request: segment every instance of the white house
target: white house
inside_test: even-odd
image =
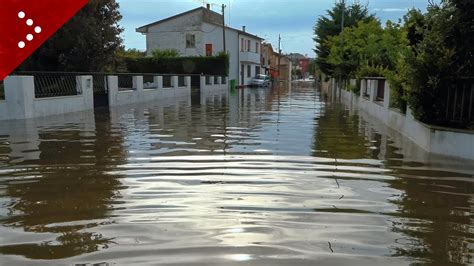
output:
[[[223,39],[223,16],[211,10],[208,5],[208,8],[200,7],[156,22],[137,28],[136,31],[146,35],[147,54],[150,55],[153,50],[158,49],[176,49],[183,56],[205,56],[216,55],[224,50]],[[261,43],[263,39],[255,35],[246,32],[244,27],[240,30],[225,26],[225,31],[226,49],[230,57],[229,75],[229,79],[236,79],[238,85],[248,85],[253,77],[257,74],[263,73],[261,66]]]

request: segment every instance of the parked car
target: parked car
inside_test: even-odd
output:
[[[251,84],[252,87],[265,87],[270,85],[270,77],[266,75],[260,75],[262,74],[258,75],[254,78],[252,79]]]

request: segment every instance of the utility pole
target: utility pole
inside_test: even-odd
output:
[[[280,80],[281,74],[281,35],[279,34],[278,51],[279,51],[278,62],[278,80]]]
[[[226,46],[226,42],[225,25],[225,7],[226,7],[223,3],[222,5],[222,10],[223,26],[223,49],[224,53],[227,53]]]
[[[345,0],[341,0],[342,4],[342,9],[341,26],[341,40],[342,44],[344,42],[344,38],[343,34],[345,18]]]

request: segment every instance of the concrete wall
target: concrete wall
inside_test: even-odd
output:
[[[4,80],[5,88],[5,101],[0,101],[0,120],[5,120],[24,119],[48,116],[93,109],[93,99],[92,76],[77,76],[77,82],[78,90],[83,92],[81,95],[73,96],[36,99],[35,96],[34,77],[30,76],[9,76]]]
[[[354,93],[339,88],[331,87],[335,92],[329,93],[338,97],[352,109],[357,109],[381,121],[389,127],[399,132],[409,139],[424,150],[430,153],[461,158],[474,160],[474,131],[470,130],[461,130],[431,126],[422,123],[416,120],[408,108],[406,115],[396,110],[390,108],[390,88],[388,82],[379,80],[372,80],[368,83],[370,96],[368,98],[355,95]],[[385,82],[384,102],[376,102],[375,97],[377,82]],[[361,94],[363,90],[364,84],[361,89]]]
[[[186,76],[186,87],[178,87],[178,76],[173,76],[172,79],[173,88],[163,88],[163,79],[160,75],[155,77],[155,81],[158,85],[156,89],[144,89],[143,84],[143,76],[133,76],[133,83],[136,84],[136,90],[119,91],[118,84],[118,76],[108,76],[109,94],[109,106],[116,106],[139,103],[161,99],[190,96],[191,94],[191,76]]]
[[[148,32],[146,36],[147,44],[147,54],[151,55],[152,51],[156,49],[175,49],[179,51],[181,55],[200,56],[204,56],[205,52],[203,39],[202,18],[202,10],[197,10],[197,11],[162,23],[148,28]],[[194,34],[196,44],[195,48],[186,48],[186,34]]]

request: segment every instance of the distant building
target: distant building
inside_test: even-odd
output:
[[[211,56],[223,51],[223,19],[222,15],[212,11],[209,4],[207,8],[201,7],[137,28],[136,31],[146,35],[146,39],[147,55],[151,55],[152,51],[156,49],[175,49],[183,56]],[[225,33],[226,49],[229,55],[229,79],[235,79],[238,85],[249,85],[252,78],[258,74],[262,73],[261,56],[262,47],[261,43],[263,39],[255,35],[246,32],[244,27],[240,30],[225,26]]]

